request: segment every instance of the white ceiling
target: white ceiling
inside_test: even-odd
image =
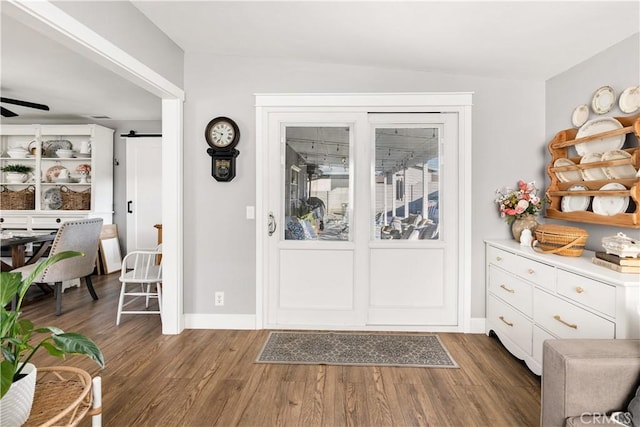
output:
[[[6,15],[3,8],[1,24],[1,56],[0,71],[1,93],[3,97],[23,100],[48,105],[51,110],[46,112],[3,103],[2,106],[18,114],[18,120],[92,120],[92,116],[104,116],[119,120],[159,120],[161,116],[161,102],[157,97],[141,89],[121,77],[18,21]]]
[[[219,55],[283,58],[298,60],[429,71],[513,79],[545,80],[600,52],[640,30],[640,1],[603,1],[529,2],[512,0],[507,2],[361,1],[350,2],[324,1],[226,1],[133,1],[134,5],[187,52],[204,52]],[[60,119],[104,115],[121,120],[160,120],[160,100],[109,71],[5,15],[2,11],[1,96],[48,104],[52,111],[44,113],[20,107],[2,105],[20,114],[21,119]]]
[[[205,1],[187,2],[165,1],[133,1],[134,5],[139,9],[186,52],[206,52],[223,55],[284,58],[323,62],[374,66],[504,78],[546,80],[639,31],[640,25],[639,4],[638,0],[622,2],[604,1],[528,1],[279,1]]]

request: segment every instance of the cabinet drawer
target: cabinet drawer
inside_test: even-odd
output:
[[[491,264],[499,266],[504,269],[508,271],[512,271],[515,267],[517,258],[518,258],[515,254],[490,246],[489,245],[487,253],[487,262]]]
[[[560,338],[615,338],[615,324],[597,315],[538,289],[534,289],[534,321],[555,335]]]
[[[62,223],[67,221],[83,219],[87,216],[33,216],[32,219],[32,228],[36,229],[39,228],[59,228]]]
[[[558,293],[584,305],[610,316],[615,317],[615,287],[586,277],[568,272],[563,270],[558,270],[558,276],[557,289]]]
[[[555,290],[556,280],[556,272],[554,267],[523,257],[518,257],[514,268],[513,273],[525,279],[551,290]]]
[[[0,227],[5,228],[17,228],[24,229],[28,228],[28,224],[29,220],[27,216],[2,216],[0,219]]]
[[[505,303],[501,301],[489,293],[487,304],[487,317],[492,325],[502,334],[509,338],[523,350],[527,354],[531,355],[532,343],[532,322],[523,315]]]
[[[489,290],[494,294],[522,312],[530,318],[533,314],[532,304],[533,296],[532,285],[494,266],[490,266],[489,271]]]

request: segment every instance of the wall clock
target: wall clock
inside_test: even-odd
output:
[[[225,117],[216,117],[209,122],[205,130],[205,137],[206,141],[210,147],[206,150],[212,159],[212,169],[211,174],[218,182],[229,182],[236,176],[235,158],[239,155],[239,151],[234,147],[239,143],[240,133],[238,126],[232,119]]]

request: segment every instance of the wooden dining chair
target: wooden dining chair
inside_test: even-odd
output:
[[[86,219],[69,221],[62,223],[51,246],[50,256],[66,251],[73,251],[82,252],[84,256],[73,257],[58,262],[45,269],[41,275],[34,280],[33,284],[53,284],[56,301],[56,315],[60,315],[62,310],[62,282],[79,278],[84,279],[88,291],[94,301],[98,299],[90,277],[94,271],[96,258],[98,252],[99,238],[103,222],[101,218]],[[23,277],[27,277],[36,267],[38,263],[17,268],[11,272],[21,272]]]

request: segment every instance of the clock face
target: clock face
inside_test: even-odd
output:
[[[208,125],[205,132],[205,137],[208,143],[214,148],[230,148],[238,142],[239,136],[239,131],[237,125],[231,119],[220,117],[212,120]]]

